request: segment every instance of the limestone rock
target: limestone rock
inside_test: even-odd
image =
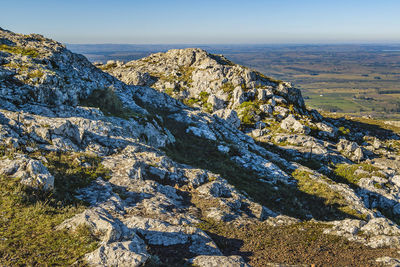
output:
[[[235,110],[227,109],[222,109],[212,113],[224,119],[230,124],[234,127],[237,128],[240,126],[241,122]]]
[[[217,267],[221,266],[232,267],[247,267],[251,266],[249,265],[244,261],[242,257],[238,256],[198,256],[194,258],[189,261],[196,266],[203,267]]]
[[[15,160],[8,159],[4,159],[0,160],[0,174],[9,175],[18,178],[22,184],[24,184],[34,188],[46,190],[52,190],[54,187],[54,177],[42,163],[41,161],[22,156],[18,156]]]
[[[296,119],[293,115],[289,115],[286,119],[283,120],[280,126],[283,129],[288,131],[292,131],[300,133],[309,134],[311,130],[310,129],[310,128],[302,124],[297,120]]]
[[[142,266],[146,262],[150,255],[147,252],[145,243],[136,235],[129,241],[108,243],[102,244],[99,248],[85,256],[85,259],[89,265],[94,266],[122,266],[126,267],[133,266]]]
[[[350,158],[353,161],[359,161],[363,159],[364,159],[364,155],[363,151],[356,142],[346,141],[348,140],[342,139],[341,139],[337,146],[338,151]]]

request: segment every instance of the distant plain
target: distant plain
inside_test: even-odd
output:
[[[255,69],[269,76],[286,81],[290,81],[297,87],[301,89],[306,102],[309,107],[331,112],[344,113],[354,115],[371,115],[378,118],[393,119],[400,119],[400,44],[371,44],[359,45],[355,44],[339,45],[220,45],[129,45],[109,44],[93,45],[67,44],[68,48],[75,52],[83,54],[91,61],[121,60],[125,62],[145,57],[152,53],[163,52],[175,48],[200,47],[211,53],[222,54],[235,63]]]

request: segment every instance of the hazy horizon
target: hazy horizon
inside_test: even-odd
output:
[[[79,0],[61,1],[39,0],[35,1],[21,0],[1,3],[4,11],[0,19],[0,27],[16,32],[25,33],[38,33],[66,44],[209,44],[331,44],[396,43],[400,42],[400,20],[398,13],[400,2],[395,0],[377,1],[370,0],[336,1],[332,2],[312,0],[292,0],[270,1],[254,0],[245,2],[236,0],[204,1],[199,2],[178,0],[164,1],[159,0],[139,1],[117,0],[118,1],[92,0]]]

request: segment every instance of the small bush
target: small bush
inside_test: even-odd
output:
[[[346,128],[342,126],[338,128],[340,134],[341,133],[343,135],[349,135],[350,131],[351,130]]]
[[[239,117],[243,124],[245,124],[250,125],[255,123],[255,116],[260,113],[260,112],[259,108],[257,104],[251,101],[246,101],[248,102],[243,102],[239,107],[240,111],[239,113]]]

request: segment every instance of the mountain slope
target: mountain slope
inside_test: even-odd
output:
[[[324,118],[314,111],[307,111],[299,91],[282,82],[277,82],[201,50],[173,51],[168,67],[145,65],[137,76],[148,80],[138,84],[163,86],[167,80],[159,77],[156,83],[147,82],[161,73],[179,87],[179,95],[191,91],[182,102],[149,87],[124,84],[132,77],[122,72],[117,75],[112,68],[126,68],[115,63],[100,67],[117,76],[112,76],[93,66],[83,57],[70,52],[58,43],[38,35],[22,35],[0,30],[0,100],[1,146],[0,172],[3,182],[14,181],[26,185],[20,189],[26,200],[13,200],[24,209],[40,205],[58,210],[64,219],[41,230],[48,231],[56,227],[55,233],[84,233],[85,241],[72,239],[62,261],[70,264],[80,259],[92,265],[182,265],[191,262],[198,266],[221,265],[244,266],[248,263],[259,267],[271,262],[298,264],[309,263],[343,265],[358,263],[362,265],[375,263],[375,259],[385,256],[395,257],[400,241],[400,229],[394,221],[398,208],[398,184],[397,155],[386,148],[390,143],[396,146],[398,135],[391,131],[344,119]],[[22,264],[27,257],[35,264],[53,263],[60,245],[54,244],[52,253],[44,254],[21,243],[10,249],[13,240],[24,241],[23,235],[18,237],[9,227],[22,219],[10,217],[1,227],[1,265]],[[267,105],[272,98],[275,107],[287,108],[287,112],[266,114],[244,122],[239,110],[252,105]],[[207,103],[210,97],[215,100],[208,111],[237,112],[242,119],[240,127],[235,119],[225,119],[185,105],[191,99],[201,99],[193,103]],[[238,82],[232,91],[224,89],[224,75],[244,76],[245,88]],[[262,120],[267,120],[260,133],[244,134]],[[221,110],[213,104],[226,95]],[[359,134],[367,131],[369,136],[362,144]],[[322,245],[329,253],[315,254]],[[215,75],[215,87],[211,86],[209,75]],[[192,80],[198,91],[192,91],[188,84]],[[41,216],[40,209],[29,216]],[[68,259],[68,251],[77,253]],[[249,234],[259,232],[264,238]],[[182,65],[193,69],[182,71]]]

